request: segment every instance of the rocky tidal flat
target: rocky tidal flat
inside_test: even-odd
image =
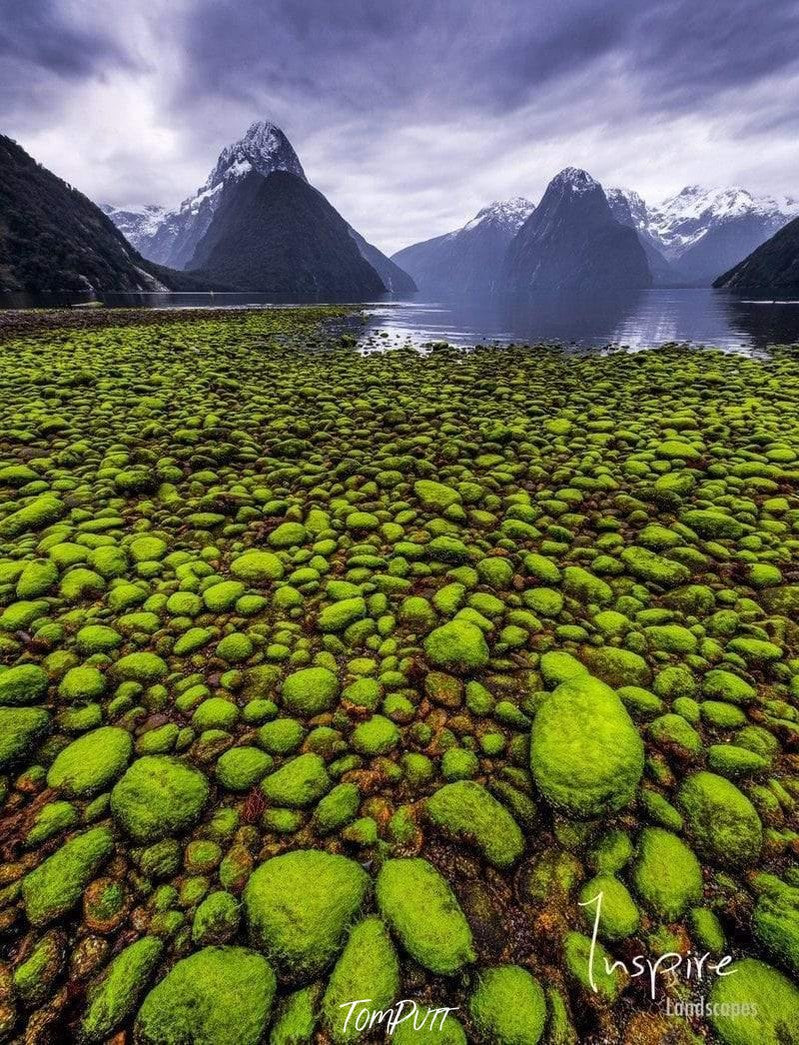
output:
[[[442,1027],[397,1025],[396,1045],[569,1045],[573,1043],[791,1045],[799,1033],[799,353],[786,347],[756,360],[670,346],[644,353],[570,356],[545,346],[361,353],[347,309],[301,308],[114,322],[112,315],[7,323],[0,359],[0,1041],[226,1045],[382,1042],[385,1031],[344,1020],[357,998],[379,1011],[413,998],[421,1012],[452,1008]],[[634,957],[681,956],[680,975],[635,976]],[[724,970],[698,980],[684,962],[693,954]],[[596,895],[603,901],[591,963]],[[700,996],[707,1009],[674,1014]]]

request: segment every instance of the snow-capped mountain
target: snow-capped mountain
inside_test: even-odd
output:
[[[307,179],[297,154],[283,131],[272,122],[263,120],[252,123],[241,139],[223,149],[204,184],[191,196],[185,199],[177,209],[168,211],[154,205],[137,210],[117,208],[107,205],[104,209],[120,229],[144,256],[159,263],[180,269],[193,268],[193,259],[226,195],[245,178],[254,173],[265,178],[276,171],[289,174],[307,183]],[[396,293],[410,294],[416,289],[412,279],[350,227],[350,232],[361,254],[378,272],[385,287]]]
[[[652,274],[641,242],[635,230],[615,218],[601,185],[584,170],[568,167],[559,173],[549,184],[540,203],[521,227],[508,248],[503,271],[503,283],[511,291],[573,291],[590,292],[647,287],[652,284]]]
[[[143,244],[147,243],[157,231],[167,212],[165,208],[158,205],[153,205],[118,207],[108,204],[101,204],[100,208],[114,223],[119,230],[132,245],[141,253]]]
[[[428,293],[445,296],[488,292],[495,288],[506,250],[513,237],[534,209],[534,205],[522,196],[503,201],[495,201],[482,209],[460,229],[404,248],[392,256],[392,260],[412,275],[420,289]]]
[[[252,171],[266,176],[273,171],[283,170],[305,180],[305,175],[297,155],[282,130],[269,121],[255,121],[240,140],[224,148],[204,184],[175,210],[165,211],[161,208],[147,208],[161,211],[159,220],[134,229],[137,249],[145,256],[158,263],[181,269],[187,267],[198,244],[208,228],[226,187]],[[114,209],[107,211],[116,224],[118,217],[129,225],[128,211],[120,212]],[[126,230],[118,224],[124,235]]]
[[[799,204],[796,200],[756,196],[742,188],[709,188],[692,184],[654,206],[648,206],[637,193],[627,189],[609,189],[608,199],[618,219],[636,228],[645,246],[655,247],[670,263],[674,282],[707,285],[765,241],[799,212]],[[625,210],[629,212],[627,220],[624,215]]]

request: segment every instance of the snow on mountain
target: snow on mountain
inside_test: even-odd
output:
[[[496,201],[481,209],[472,219],[459,229],[404,248],[391,257],[409,274],[424,293],[447,297],[456,297],[466,294],[485,294],[495,289],[505,252],[510,242],[533,211],[535,206],[524,197],[516,197],[503,201]]]
[[[767,227],[785,224],[796,206],[786,199],[778,201],[768,196],[756,196],[741,187],[720,188],[690,185],[651,209],[649,231],[661,241],[667,255],[677,258],[705,236],[712,227],[740,219],[758,219]]]
[[[167,213],[166,208],[154,204],[139,206],[116,207],[109,204],[102,204],[100,208],[110,218],[125,237],[135,248],[141,252],[141,245],[146,242],[154,235]]]
[[[183,268],[189,263],[200,240],[207,230],[220,203],[226,186],[234,184],[253,170],[265,177],[274,171],[284,171],[306,180],[304,172],[296,153],[282,130],[270,121],[262,120],[252,123],[243,137],[222,150],[206,181],[195,193],[184,200],[177,209],[149,208],[151,220],[139,222],[129,217],[134,211],[113,208],[107,212],[122,231],[145,257],[170,267]]]
[[[489,222],[515,233],[534,210],[534,203],[523,197],[514,197],[504,201],[495,201],[483,208],[468,222],[461,228],[449,234],[451,237],[475,228],[484,223]]]

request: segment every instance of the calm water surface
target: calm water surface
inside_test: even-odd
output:
[[[637,350],[673,340],[738,352],[760,351],[773,344],[799,344],[799,301],[742,298],[710,289],[656,289],[613,296],[579,296],[455,301],[385,300],[364,305],[370,320],[364,337],[364,347],[395,347],[409,342],[418,345],[442,340],[461,346],[492,343],[558,342],[578,350],[617,345]],[[107,307],[188,308],[286,307],[266,295],[249,293],[213,294],[107,294],[101,299]],[[80,295],[44,295],[0,294],[0,308],[55,307],[81,303]]]

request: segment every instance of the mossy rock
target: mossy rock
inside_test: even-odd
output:
[[[259,782],[269,771],[274,763],[270,755],[253,746],[243,746],[230,749],[222,754],[217,761],[215,769],[216,777],[224,788],[235,791],[246,791]]]
[[[46,710],[38,708],[10,708],[0,708],[0,770],[5,770],[21,760],[36,742],[49,730],[51,719],[50,715]]]
[[[240,916],[239,904],[232,894],[223,890],[218,890],[208,895],[197,907],[192,924],[192,940],[197,946],[218,945],[227,943],[235,936],[239,926]]]
[[[751,864],[758,859],[763,843],[763,831],[760,819],[752,803],[736,786],[722,776],[703,771],[691,775],[682,783],[677,796],[677,805],[684,817],[687,829],[699,853],[719,865],[736,867]]]
[[[773,894],[765,893],[759,899],[754,911],[752,923],[755,937],[771,956],[795,978],[799,977],[799,888],[785,888]]]
[[[71,743],[58,754],[47,774],[48,787],[58,788],[69,797],[89,797],[105,789],[122,775],[132,754],[133,743],[130,734],[125,730],[117,727],[107,726],[89,732]]]
[[[262,791],[269,801],[276,805],[294,808],[303,808],[313,804],[330,790],[331,781],[323,759],[315,753],[308,752],[294,758],[264,778],[261,784]]]
[[[317,983],[300,989],[288,995],[281,1003],[270,1031],[269,1045],[311,1045],[318,1018],[319,1001],[322,985]]]
[[[205,776],[196,769],[175,758],[164,756],[145,756],[135,760],[113,789],[111,796],[111,810],[115,820],[123,830],[137,842],[154,842],[167,836],[182,833],[198,820],[209,798],[209,787]]]
[[[281,690],[281,699],[286,710],[294,714],[312,717],[331,709],[335,702],[340,689],[338,679],[332,671],[323,667],[310,667],[296,670],[284,680]]]
[[[466,620],[456,619],[433,630],[427,637],[424,644],[425,653],[429,662],[435,667],[461,674],[468,675],[478,672],[488,664],[490,653],[484,636],[480,628]]]
[[[0,706],[20,707],[40,702],[46,695],[49,683],[48,674],[37,664],[23,664],[0,670]]]
[[[599,937],[608,943],[621,940],[637,932],[640,924],[640,915],[637,907],[626,886],[612,874],[606,873],[596,876],[584,884],[580,892],[581,913],[590,930],[595,922],[597,909],[599,905]],[[601,893],[601,901],[593,902]]]
[[[396,952],[387,929],[379,917],[371,915],[352,928],[343,951],[337,962],[329,979],[322,1005],[324,1023],[334,1042],[339,1043],[356,1041],[365,1036],[358,1025],[359,1007],[350,1004],[360,999],[368,999],[368,1007],[371,1011],[388,1009],[396,1000],[400,986],[400,968]]]
[[[252,944],[267,954],[284,976],[307,981],[322,972],[340,952],[348,926],[361,909],[369,888],[369,877],[358,864],[345,857],[314,850],[298,850],[269,859],[254,870],[244,890],[244,903],[249,936]]]
[[[145,936],[124,948],[114,959],[100,977],[91,984],[87,992],[87,1005],[79,1027],[78,1041],[88,1043],[98,1043],[106,1041],[133,1013],[159,962],[164,950],[164,942],[153,936]]]
[[[712,1009],[709,1020],[722,1045],[785,1045],[799,1040],[799,987],[777,970],[757,959],[747,958],[731,963],[724,971],[725,975],[714,979],[707,1000]]]
[[[61,917],[72,909],[79,900],[83,890],[102,865],[113,853],[114,843],[111,831],[104,827],[97,827],[72,837],[37,867],[26,875],[22,882],[22,893],[26,915],[33,925],[44,925]]]
[[[275,977],[271,967],[263,956],[247,948],[228,946],[209,946],[179,961],[147,995],[136,1017],[134,1036],[137,1045],[174,1045],[178,1042],[190,1042],[194,1045],[257,1045],[262,1041],[268,1025],[276,987]]]
[[[258,549],[251,549],[233,560],[230,567],[231,573],[240,580],[252,584],[262,584],[283,579],[285,570],[281,561],[274,553]]]
[[[614,688],[631,686],[646,687],[652,679],[651,669],[643,657],[629,650],[611,646],[603,647],[585,647],[580,651],[580,656],[587,666],[590,673]]]
[[[669,922],[676,921],[688,908],[702,899],[703,883],[701,867],[694,853],[678,836],[661,828],[644,828],[638,843],[638,854],[632,872],[632,880],[636,891],[646,906],[661,919]]]
[[[392,859],[385,862],[377,878],[376,893],[379,910],[410,955],[431,972],[442,975],[453,975],[465,965],[476,960],[470,927],[455,897],[446,881],[428,861],[418,858]]]
[[[618,811],[627,805],[635,793],[644,768],[644,746],[636,728],[615,692],[600,681],[586,674],[577,676],[559,685],[539,709],[532,726],[530,756],[531,769],[538,788],[551,805],[571,816],[584,819]]]
[[[499,868],[508,868],[516,862],[524,851],[524,838],[520,828],[509,812],[481,784],[468,780],[461,780],[443,786],[426,801],[426,812],[431,822],[449,838],[475,846],[490,864]]]
[[[537,1045],[543,1035],[547,1012],[545,994],[538,980],[525,969],[515,965],[506,965],[481,970],[476,986],[469,1000],[469,1013],[482,1040],[489,1041],[498,1045]]]

